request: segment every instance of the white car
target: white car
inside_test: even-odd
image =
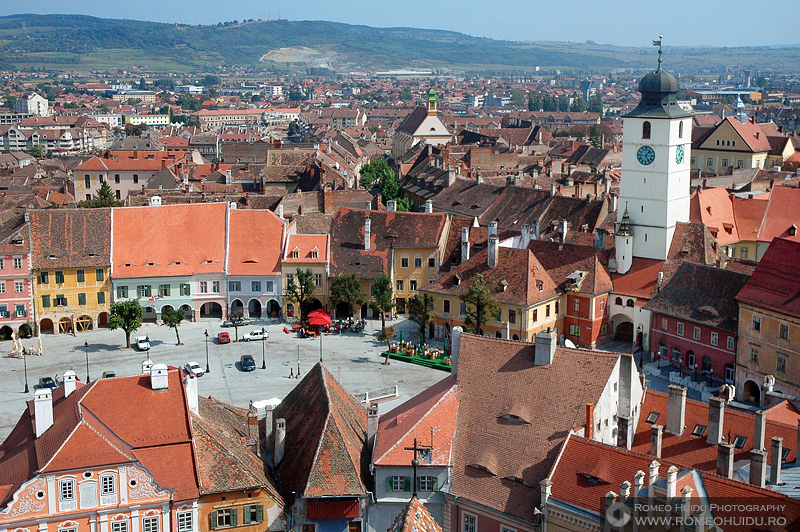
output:
[[[148,336],[140,336],[136,338],[136,344],[137,348],[141,351],[147,351],[151,348]]]
[[[268,332],[261,330],[255,330],[251,331],[242,337],[241,341],[248,341],[255,340],[259,341],[264,339],[269,338]]]
[[[194,361],[185,363],[185,370],[189,373],[195,375],[196,377],[200,377],[204,375],[205,371],[200,364]]]

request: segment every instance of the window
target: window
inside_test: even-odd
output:
[[[45,308],[50,308],[50,296],[48,295],[43,295],[42,298],[42,307]]]
[[[556,301],[554,305],[554,312],[556,316],[559,314],[559,301]]]
[[[678,138],[683,138],[683,131],[684,125],[682,121],[680,123],[679,121],[678,132]]]
[[[76,271],[77,282],[80,283],[85,283],[85,271],[81,269]]]
[[[6,291],[6,282],[4,281],[0,281],[0,294],[5,293]]]
[[[714,165],[714,161],[713,157],[707,157],[706,164],[706,166],[711,167],[715,166]]]
[[[572,306],[573,312],[578,312],[580,309],[580,302],[578,298],[574,298],[572,302]]]
[[[101,483],[101,495],[107,495],[116,493],[115,475],[101,475],[100,479]]]
[[[533,312],[533,321],[535,324],[538,320],[538,309],[534,309]]]
[[[419,476],[418,479],[418,491],[436,491],[437,487],[437,481],[436,477],[430,476]]]
[[[451,303],[449,299],[444,299],[443,302],[443,313],[448,314],[450,313],[450,307]]]
[[[436,261],[435,257],[431,257],[429,258],[428,259],[428,268],[435,268],[436,266]]]
[[[502,308],[499,308],[495,317],[494,316],[495,321],[500,322],[502,321]]]
[[[740,258],[745,259],[749,258],[748,257],[748,249],[747,247],[744,247],[740,248]]]
[[[672,349],[672,359],[675,361],[680,362],[681,358],[681,352],[679,347],[675,345]]]
[[[464,302],[460,302],[460,307],[459,312],[461,316],[466,316],[467,312],[467,304]]]
[[[117,299],[124,299],[128,297],[128,287],[126,286],[118,286],[116,291],[117,295]]]
[[[403,280],[397,280],[396,283],[396,290],[399,291],[403,291],[404,289],[404,284]]]
[[[158,516],[148,516],[142,518],[142,532],[158,532],[159,528],[159,520]]]
[[[751,346],[750,349],[750,362],[758,364],[758,354],[759,348],[756,346]]]
[[[138,174],[133,174],[133,182],[134,184],[138,183]]]
[[[778,373],[783,374],[785,374],[786,366],[786,358],[778,355],[777,360],[776,369]]]
[[[67,306],[67,299],[65,295],[63,294],[57,294],[54,299],[54,305],[57,306]]]
[[[464,514],[462,532],[477,532],[477,519],[475,515]]]
[[[220,291],[220,281],[213,281],[212,284],[212,291],[215,293],[219,293]]]
[[[692,436],[702,437],[707,427],[707,426],[701,424],[697,424],[692,432]]]
[[[693,332],[693,339],[696,340],[700,340],[701,338],[701,328],[696,326],[695,325]]]
[[[418,269],[422,267],[422,258],[420,257],[416,257],[414,260],[414,264],[416,269]]]
[[[14,257],[13,260],[13,268],[16,269],[22,269],[22,258],[18,257]]]
[[[617,297],[615,300],[615,304],[620,305],[624,304],[623,303],[623,301],[621,297]]]
[[[508,320],[510,324],[516,324],[516,310],[509,309],[508,314]]]
[[[120,176],[119,174],[115,174],[114,179],[115,183],[119,184],[120,182]]]
[[[660,413],[655,411],[650,412],[650,413],[646,419],[646,423],[651,424],[655,424],[658,419],[660,415]]]
[[[736,449],[743,449],[747,439],[747,437],[742,435],[737,435],[734,439],[733,444]]]
[[[199,284],[200,289],[200,293],[208,293],[208,283],[205,281],[201,281]]]
[[[760,325],[761,321],[760,316],[753,315],[753,319],[752,324],[752,329],[755,331],[760,331]]]
[[[102,269],[96,269],[95,275],[96,277],[96,281],[101,282],[105,281],[104,280],[104,270]]]
[[[410,267],[409,266],[409,261],[408,257],[402,257],[401,260],[401,267],[406,268]]]
[[[97,300],[97,305],[101,305],[105,304],[105,292],[96,292]]]
[[[4,269],[5,260],[1,258],[0,259],[0,269]]]
[[[180,285],[180,295],[183,296],[188,296],[191,294],[190,285],[191,284],[185,283]]]
[[[608,333],[608,323],[603,323],[601,326],[601,335],[604,335]]]
[[[787,340],[788,340],[789,331],[789,327],[788,324],[780,324],[779,327],[779,335],[780,339]]]
[[[270,280],[266,281],[265,282],[265,292],[269,293],[273,293],[274,291],[274,282]]]
[[[411,279],[409,282],[409,287],[410,291],[416,291],[417,289],[417,280],[415,279]]]
[[[711,332],[710,338],[710,342],[712,346],[717,346],[718,344],[718,333],[716,332]]]
[[[301,532],[316,532],[316,526],[313,522],[308,524],[303,524],[301,528]]]
[[[722,158],[721,161],[721,165],[723,168],[727,168],[728,166],[728,162],[729,162],[727,158]]]
[[[243,507],[243,524],[260,523],[263,521],[263,505],[249,505]]]
[[[727,349],[730,351],[734,351],[735,347],[735,341],[734,337],[730,336],[727,339]]]
[[[545,318],[550,317],[550,306],[548,303],[545,308]]]
[[[16,317],[25,317],[27,314],[25,304],[16,304],[15,307],[15,311]]]
[[[314,259],[318,259],[318,251],[311,251],[311,258]]]
[[[73,500],[75,499],[75,481],[71,479],[64,479],[59,481],[59,488],[60,500],[64,501]]]
[[[78,293],[78,305],[81,306],[85,306],[86,304],[86,293]]]
[[[693,352],[688,350],[687,354],[687,358],[686,363],[687,361],[687,366],[693,368],[695,367],[695,356]]]
[[[221,509],[211,513],[212,517],[211,522],[217,526],[212,526],[212,528],[220,528],[233,526],[237,524],[238,512],[236,508],[229,508],[225,509]]]
[[[24,282],[22,281],[15,281],[14,284],[15,289],[15,293],[22,293],[24,290]]]
[[[241,290],[241,281],[229,281],[229,286],[228,290],[231,292],[240,292]]]
[[[667,318],[662,318],[661,321],[661,330],[667,331],[668,329],[668,322]]]
[[[158,291],[158,295],[161,297],[169,297],[170,295],[170,285],[168,284],[161,284],[163,285],[159,285]]]
[[[320,274],[315,274],[315,286],[317,287],[321,287],[322,285],[322,275]]]
[[[177,532],[193,532],[193,515],[192,511],[182,511],[177,513]]]
[[[128,520],[122,520],[120,521],[113,521],[111,524],[111,532],[128,532]]]
[[[391,476],[390,479],[389,491],[408,491],[409,487],[408,477],[402,476]]]
[[[362,532],[362,522],[359,520],[353,520],[355,521],[350,521],[348,525],[348,532]]]
[[[251,281],[251,291],[255,293],[260,293],[261,291],[261,281]]]
[[[139,285],[137,291],[140,297],[150,297],[151,295],[151,286],[149,285]]]
[[[600,299],[600,311],[603,312],[604,312],[605,308],[605,299]]]
[[[287,284],[287,286],[291,286],[293,283],[294,279],[294,275],[292,274],[287,274],[286,278]]]
[[[626,302],[626,306],[631,308],[634,307],[634,303],[635,304],[633,299],[628,299]]]
[[[651,137],[651,124],[649,121],[645,121],[644,123],[643,121],[642,132],[642,139],[650,139]]]
[[[691,156],[691,165],[694,166],[696,165],[696,158],[695,156]]]
[[[91,179],[90,175],[86,174],[84,177],[84,182],[85,188],[90,188],[91,186]]]
[[[573,336],[579,336],[580,334],[580,326],[578,325],[574,325],[574,324],[569,326],[569,334]]]
[[[291,250],[290,257],[292,259],[298,259],[299,257],[299,251],[297,250],[293,250],[292,252]]]
[[[64,275],[63,271],[56,271],[55,274],[55,282],[58,284],[63,284],[64,282]]]
[[[736,163],[737,167],[742,168],[744,167],[744,160],[740,159],[737,159]]]
[[[733,364],[727,364],[725,368],[725,381],[729,383],[734,383],[735,369]]]
[[[45,284],[45,285],[49,284],[49,273],[47,272],[41,272],[39,275],[39,284]]]
[[[680,336],[684,336],[684,324],[685,323],[679,322],[677,324],[677,334]]]

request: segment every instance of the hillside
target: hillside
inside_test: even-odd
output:
[[[340,71],[371,71],[402,68],[418,69],[425,68],[523,71],[536,68],[607,72],[615,68],[645,68],[653,63],[653,49],[541,42],[527,43],[478,38],[455,32],[407,28],[377,28],[321,21],[258,21],[220,26],[195,26],[97,18],[81,15],[12,15],[0,18],[0,68],[79,70],[107,70],[198,71],[219,66],[264,67],[272,65],[302,71],[309,67],[322,67]],[[745,63],[736,59],[745,55],[762,68],[798,60],[800,49],[774,49],[743,52],[727,48],[721,60]],[[718,55],[714,50],[686,51],[687,61],[694,52],[699,62]],[[685,55],[677,48],[679,56]]]

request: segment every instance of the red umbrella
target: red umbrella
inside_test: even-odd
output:
[[[332,323],[331,316],[332,315],[321,309],[310,312],[307,318],[310,325],[329,325]]]

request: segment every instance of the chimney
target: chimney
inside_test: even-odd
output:
[[[622,510],[617,508],[616,507],[618,499],[618,495],[612,491],[608,491],[604,497],[605,516],[613,516],[616,519],[623,519]],[[611,528],[611,523],[608,517],[604,520],[605,524],[604,532],[610,532]]]
[[[651,499],[655,495],[655,491],[653,488],[658,480],[660,463],[654,459],[649,465],[649,472],[648,493]]]
[[[433,211],[433,207],[431,199],[424,202],[424,212],[429,214],[434,212]]]
[[[616,195],[610,195],[609,198],[608,208],[609,214],[613,214],[613,213],[617,212],[617,203],[618,199]]]
[[[685,408],[687,392],[687,388],[673,384],[669,388],[666,431],[678,435],[682,435],[684,429],[685,419]]]
[[[456,180],[456,171],[454,167],[449,167],[448,165],[448,178],[447,185],[448,187],[454,185]]]
[[[378,403],[372,402],[367,409],[367,434],[368,438],[367,441],[369,446],[372,447],[379,424],[379,412]]]
[[[711,445],[717,445],[723,441],[723,427],[725,400],[722,397],[710,396],[709,401],[708,428],[707,443]]]
[[[631,354],[623,354],[620,356],[619,369],[619,374],[618,415],[631,416],[633,408],[632,401],[632,389],[633,375],[636,370],[634,369],[635,365]]]
[[[198,392],[197,385],[197,379],[194,375],[188,374],[184,376],[184,381],[188,406],[191,413],[195,415],[199,416]]]
[[[371,242],[370,244],[371,236],[371,220],[367,217],[364,223],[364,249],[369,252],[371,248]]]
[[[151,387],[153,391],[168,391],[168,369],[166,365],[162,363],[158,363],[153,365],[150,372]]]
[[[521,227],[521,239],[522,249],[527,248],[528,244],[530,241],[530,234],[531,226],[528,224],[523,224]]]
[[[490,268],[496,268],[498,262],[499,254],[499,248],[498,237],[495,235],[491,235],[488,240],[488,246],[487,263]]]
[[[661,458],[661,453],[663,433],[663,425],[653,424],[651,427],[651,443],[650,454],[657,457],[657,458]]]
[[[676,495],[676,491],[677,477],[678,471],[677,467],[673,465],[667,471],[666,496],[667,500],[673,499]]]
[[[772,437],[771,453],[770,482],[771,484],[776,485],[780,484],[781,479],[782,452],[783,454],[782,443],[783,439],[780,437]]]
[[[764,489],[766,481],[766,458],[767,452],[759,449],[753,448],[750,452],[751,457],[750,460],[750,468],[749,483]]]
[[[369,201],[365,201],[365,205],[364,209],[368,211],[370,211],[372,208],[372,202],[371,200]]]
[[[148,359],[144,359],[146,360],[143,360],[141,365],[142,369],[142,374],[145,375],[149,375],[154,364],[153,364],[152,360]]]
[[[232,183],[232,173],[230,169],[229,169],[225,171],[225,184],[227,185],[231,185]]]
[[[286,419],[280,418],[275,420],[276,425],[275,430],[275,445],[273,462],[276,467],[280,464],[284,456],[286,431]]]
[[[596,228],[594,235],[594,247],[601,251],[605,251],[606,237],[605,229],[601,228]]]
[[[279,218],[283,218],[283,204],[279,204],[278,207],[278,216]]]
[[[532,222],[531,229],[531,240],[533,240],[538,241],[540,236],[540,223],[538,219],[534,219]]]
[[[470,257],[469,229],[468,227],[463,227],[461,231],[461,259],[460,264],[466,262]]]
[[[734,465],[734,446],[730,443],[719,443],[717,446],[717,460],[716,471],[719,476],[730,479],[733,478]]]
[[[630,430],[631,418],[626,415],[618,415],[617,440],[617,446],[630,450],[632,442],[632,431]]]
[[[458,367],[458,361],[459,357],[461,336],[463,329],[461,326],[454,326],[451,331],[451,373],[453,376],[457,375]]]
[[[45,431],[53,425],[53,413],[52,392],[50,388],[39,388],[34,391],[34,409],[36,438],[40,437]]]
[[[480,170],[477,170],[476,173],[476,183],[478,184],[482,184],[483,182],[482,174],[481,174]]]
[[[551,184],[550,196],[552,197],[555,196],[557,192],[557,187],[555,183]]]
[[[273,406],[268,404],[264,407],[265,413],[264,418],[260,420],[258,425],[259,431],[259,440],[265,445],[272,433],[273,427]]]
[[[72,370],[68,370],[63,373],[64,396],[66,397],[76,390],[77,378],[77,374]]]
[[[640,497],[642,492],[644,488],[644,480],[645,474],[642,470],[638,470],[634,476],[634,497],[636,498]]]
[[[394,200],[388,200],[386,205],[387,207],[387,211],[390,212],[396,212],[396,201]]]
[[[488,236],[497,235],[498,223],[497,221],[493,221],[488,224]]]
[[[546,331],[540,331],[535,338],[534,363],[536,366],[551,365],[553,361],[557,345],[557,334],[549,329]]]
[[[540,502],[542,507],[547,503],[551,495],[552,485],[553,484],[551,480],[545,477],[540,483]]]
[[[593,439],[594,419],[594,403],[586,403],[585,412],[586,416],[585,423],[585,439]]]
[[[664,276],[663,271],[659,271],[657,275],[657,284],[661,285],[663,282],[663,280]]]
[[[765,446],[766,415],[765,411],[761,410],[755,413],[755,427],[754,434],[753,449],[764,450]]]
[[[620,486],[620,502],[624,502],[623,503],[629,499],[631,495],[631,490],[632,484],[626,480]]]

